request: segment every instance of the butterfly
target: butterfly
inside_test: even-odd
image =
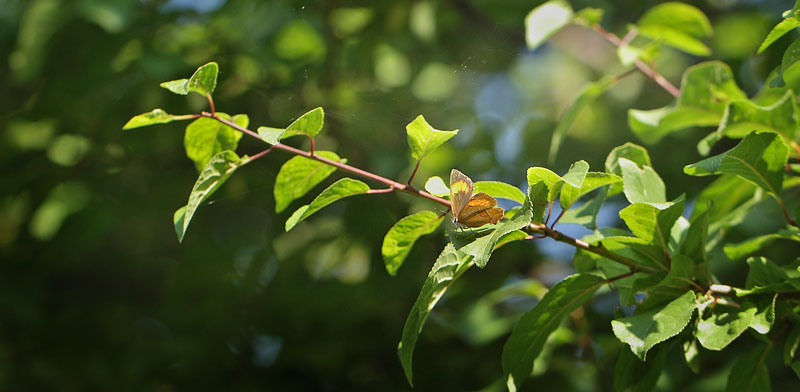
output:
[[[457,225],[469,227],[478,227],[490,223],[497,223],[504,215],[504,209],[498,208],[496,199],[485,193],[481,192],[473,195],[474,185],[471,179],[461,172],[452,168],[450,179],[450,197],[453,220]]]

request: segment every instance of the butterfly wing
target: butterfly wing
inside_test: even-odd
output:
[[[504,215],[504,209],[496,207],[497,201],[491,196],[482,192],[474,195],[460,211],[460,213],[457,217],[458,222],[468,227],[478,227],[485,224],[498,222]]]
[[[451,208],[454,219],[458,220],[459,216],[471,198],[474,187],[472,180],[464,174],[456,169],[452,169],[450,179],[450,194]]]

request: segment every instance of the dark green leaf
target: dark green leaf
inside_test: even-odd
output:
[[[572,21],[573,15],[572,9],[566,1],[560,0],[551,0],[535,8],[529,12],[525,18],[526,41],[528,48],[532,50],[536,48],[544,42],[550,37]]]
[[[730,371],[727,382],[726,392],[755,392],[770,391],[771,389],[769,373],[766,364],[766,359],[767,355],[772,348],[772,344],[762,344],[746,354],[738,356]]]
[[[566,278],[551,288],[534,308],[522,316],[515,327],[505,345],[502,358],[504,372],[506,376],[509,387],[520,387],[533,371],[534,361],[539,355],[550,333],[560,325],[564,317],[576,309],[589,299],[599,287],[605,284],[605,280],[594,275],[586,274],[576,274]]]
[[[724,251],[727,257],[733,260],[740,259],[762,249],[777,239],[782,239],[800,242],[800,229],[793,227],[788,227],[777,232],[754,237],[751,238],[736,244],[726,244],[724,247]]]
[[[239,158],[233,151],[222,151],[213,156],[208,162],[200,174],[191,191],[187,205],[177,210],[174,215],[174,224],[176,233],[180,242],[181,242],[192,218],[197,209],[206,200],[232,175],[234,171],[248,162],[247,157]]]
[[[168,123],[172,121],[190,119],[194,117],[191,115],[172,115],[167,113],[161,109],[155,109],[150,112],[138,115],[132,118],[124,125],[123,130],[131,129],[150,125]]]
[[[562,140],[582,109],[593,102],[596,98],[602,94],[617,81],[616,77],[610,75],[606,75],[598,81],[589,83],[584,87],[577,97],[562,114],[554,131],[551,140],[548,158],[548,161],[551,165],[555,160]]]
[[[184,139],[184,143],[187,156],[194,162],[198,171],[203,170],[210,158],[219,152],[227,150],[235,151],[242,136],[242,133],[214,119],[206,117],[200,117],[187,126]],[[218,112],[217,114],[220,118],[231,121],[245,128],[249,125],[249,120],[247,116],[243,114],[236,115],[231,118],[228,114]]]
[[[655,345],[676,335],[685,328],[692,316],[696,307],[694,291],[689,290],[679,297],[665,305],[653,308],[636,315],[612,321],[612,330],[619,340],[629,345],[633,353],[641,359],[645,361],[647,352]]]
[[[525,202],[525,194],[518,188],[512,185],[496,181],[479,181],[474,183],[474,193],[482,192],[486,193],[496,198],[503,198],[515,201],[521,204]]]
[[[348,178],[342,178],[321,192],[309,205],[305,205],[297,209],[287,220],[285,224],[285,229],[288,233],[295,225],[309,216],[326,206],[334,202],[343,198],[355,195],[367,193],[370,189],[367,185],[360,181]]]
[[[684,352],[684,356],[687,366],[696,374],[700,374],[700,359],[699,350],[697,346],[697,342],[694,338],[690,340],[685,342],[683,346]]]
[[[425,119],[421,114],[406,126],[407,137],[408,143],[411,149],[412,156],[415,160],[419,160],[437,148],[458,133],[458,129],[451,131],[444,131],[433,128]]]
[[[679,296],[696,285],[693,282],[695,268],[695,264],[693,260],[683,255],[677,254],[672,257],[669,266],[669,272],[660,280],[657,278],[662,274],[653,275],[651,281],[643,280],[637,281],[633,288],[635,292],[643,291],[647,293],[646,299],[639,305],[639,309],[649,308]]]
[[[614,372],[614,391],[621,392],[628,390],[632,392],[649,392],[654,390],[656,383],[664,368],[667,350],[666,348],[659,347],[654,350],[656,355],[643,362],[638,358],[629,350],[621,350]]]
[[[787,146],[778,134],[768,132],[748,134],[737,146],[726,152],[684,167],[684,172],[691,175],[702,176],[717,174],[730,174],[738,176],[750,182],[779,197],[783,178],[784,167],[788,159],[789,152]]]
[[[437,229],[442,221],[442,217],[435,213],[430,211],[422,211],[403,218],[394,225],[385,236],[382,245],[382,254],[387,271],[390,275],[394,276],[404,261],[417,239],[422,236],[431,233]]]
[[[275,208],[276,212],[280,212],[290,205],[291,202],[301,197],[334,172],[336,168],[325,163],[309,158],[302,156],[295,156],[284,163],[277,175],[274,186]],[[315,154],[333,161],[343,162],[347,160],[339,158],[337,154],[327,151],[317,151]]]
[[[675,2],[667,2],[656,6],[647,11],[639,20],[637,24],[640,34],[653,39],[662,41],[669,45],[694,55],[701,56],[708,56],[712,51],[699,40],[709,36],[713,33],[710,22],[700,10],[688,4]]]
[[[608,188],[603,188],[592,198],[580,206],[578,207],[567,210],[561,217],[559,221],[561,223],[568,223],[579,224],[592,230],[597,229],[596,217],[608,196]],[[542,223],[537,221],[534,216],[534,223]],[[587,177],[587,181],[583,184],[585,185],[589,182]],[[534,211],[536,211],[536,206],[534,203]]]
[[[709,225],[708,212],[706,211],[693,218],[691,222],[685,238],[680,247],[680,253],[686,255],[694,260],[697,265],[707,260],[706,249],[708,229]]]
[[[545,222],[545,214],[547,213],[550,203],[548,200],[549,190],[548,186],[544,181],[540,181],[530,186],[529,189],[532,211],[532,216],[531,223],[542,224]]]
[[[448,244],[439,256],[428,275],[417,299],[413,306],[404,326],[401,340],[398,346],[398,354],[408,382],[412,385],[412,359],[414,347],[421,331],[428,316],[436,304],[456,278],[467,268],[472,265],[470,257],[456,250],[452,244]]]
[[[791,365],[795,356],[797,352],[798,347],[800,347],[800,325],[794,325],[791,327],[791,331],[787,337],[786,342],[784,348],[784,363],[787,367]]]

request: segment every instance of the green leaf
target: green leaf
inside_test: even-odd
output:
[[[475,264],[480,268],[484,268],[488,262],[491,255],[500,239],[504,236],[520,229],[524,227],[530,223],[532,218],[532,208],[530,196],[524,202],[522,206],[512,218],[504,222],[496,224],[496,228],[489,234],[478,238],[468,244],[458,247],[460,251],[473,256]]]
[[[431,311],[457,277],[472,264],[470,257],[456,250],[453,245],[448,243],[437,259],[427,277],[418,297],[413,306],[404,326],[401,340],[398,345],[398,355],[409,384],[412,384],[412,358],[414,348],[426,320]]]
[[[604,186],[622,182],[623,179],[613,174],[602,172],[587,172],[580,187],[575,187],[566,182],[561,190],[560,201],[562,208],[569,209],[575,202],[588,193],[596,189]]]
[[[700,374],[700,355],[696,340],[692,339],[685,342],[683,346],[685,360],[688,367],[696,374]]]
[[[364,183],[354,179],[346,178],[342,178],[331,185],[320,193],[312,202],[297,209],[287,220],[285,224],[285,230],[288,232],[298,223],[324,207],[334,202],[346,197],[367,193],[370,188]]]
[[[788,227],[777,232],[759,236],[753,237],[742,242],[734,244],[726,244],[723,249],[727,257],[733,260],[737,260],[756,252],[778,239],[782,239],[800,242],[800,229],[793,227]]]
[[[526,42],[529,49],[532,50],[536,48],[561,29],[571,22],[573,17],[573,10],[567,2],[562,0],[551,0],[535,8],[528,13],[525,19]]]
[[[652,166],[651,160],[649,154],[645,148],[629,142],[614,148],[606,158],[605,165],[606,172],[614,174],[620,177],[622,176],[622,170],[618,162],[620,158],[625,158],[636,163],[638,167]],[[615,195],[623,191],[623,183],[616,183],[609,188],[609,196]]]
[[[235,151],[242,136],[242,133],[214,119],[206,117],[200,117],[187,126],[184,139],[184,143],[187,156],[194,162],[198,171],[202,170],[211,157],[222,151],[228,150]],[[247,116],[243,114],[236,115],[231,118],[228,114],[218,112],[217,114],[220,118],[231,121],[245,128],[249,125],[249,120]]]
[[[589,83],[584,87],[577,97],[562,114],[554,131],[552,137],[548,157],[548,163],[552,164],[554,163],[562,140],[582,109],[593,102],[596,98],[602,94],[618,80],[615,76],[607,75],[597,81]]]
[[[797,90],[800,89],[800,39],[797,39],[787,48],[783,56],[781,66],[782,77],[787,87]]]
[[[647,296],[645,300],[639,304],[638,309],[645,309],[659,304],[677,297],[684,293],[686,290],[695,286],[693,280],[695,273],[695,264],[693,260],[681,254],[676,254],[671,259],[668,272],[665,277],[661,272],[636,281],[633,287],[633,292],[646,292]]]
[[[754,293],[790,291],[796,289],[797,279],[791,279],[785,271],[766,258],[762,257],[752,257],[747,260],[749,271],[746,281],[745,286],[749,291],[737,290],[737,295],[745,295]]]
[[[766,131],[778,133],[789,140],[794,140],[799,122],[800,113],[794,93],[788,89],[781,99],[769,106],[760,106],[748,100],[738,100],[730,102],[725,112],[717,130],[718,137],[727,136],[733,138],[741,138],[753,131]]]
[[[731,150],[684,167],[684,172],[689,175],[702,176],[717,174],[732,174],[740,177],[779,197],[783,178],[783,171],[789,155],[788,148],[779,135],[771,132],[750,133],[736,146]]]
[[[578,207],[567,210],[561,217],[559,221],[561,223],[567,223],[578,224],[592,230],[597,228],[596,218],[603,204],[608,197],[608,188],[603,188],[597,195]],[[534,217],[534,223],[542,223],[537,221]],[[534,205],[534,210],[536,211],[535,203]]]
[[[408,143],[411,149],[412,156],[415,160],[419,160],[437,148],[458,133],[458,129],[451,131],[444,131],[433,128],[425,119],[421,114],[410,123],[406,127]]]
[[[583,185],[583,182],[588,172],[589,166],[587,162],[583,160],[572,163],[568,171],[562,178],[565,183],[574,187],[579,188]]]
[[[183,240],[185,233],[194,214],[201,204],[207,200],[233,173],[234,171],[248,162],[247,157],[239,158],[233,151],[223,151],[214,155],[207,163],[205,167],[201,172],[191,191],[187,205],[177,210],[174,215],[174,224],[176,233],[180,243]]]
[[[767,48],[778,39],[798,26],[800,26],[800,19],[793,15],[778,23],[769,33],[760,46],[757,52],[759,54],[763,52]]]
[[[425,185],[425,189],[427,192],[440,197],[449,196],[449,189],[442,178],[438,176],[432,176],[426,181]]]
[[[800,347],[800,325],[795,325],[791,326],[791,330],[787,338],[784,348],[784,363],[786,366],[790,366],[797,352],[798,347]]]
[[[691,222],[685,238],[680,247],[680,253],[692,258],[698,264],[708,260],[705,247],[707,243],[709,223],[709,213],[706,211],[693,218]]]
[[[302,156],[295,156],[284,163],[277,175],[274,186],[275,208],[276,212],[282,212],[293,201],[301,197],[326,178],[336,170],[336,168],[325,163],[309,158]],[[342,162],[346,162],[346,159],[341,159],[337,154],[327,151],[317,151],[315,154],[333,161]]]
[[[324,113],[323,108],[319,107],[311,110],[304,114],[294,121],[286,128],[286,132],[279,139],[285,139],[297,135],[304,135],[310,137],[314,137],[321,131],[324,124]]]
[[[403,218],[392,226],[384,238],[382,246],[382,254],[387,271],[390,275],[395,276],[417,239],[422,236],[431,233],[437,229],[442,221],[442,217],[435,213],[430,211],[422,211]]]
[[[651,144],[656,142],[665,136],[678,130],[693,126],[715,126],[719,124],[728,102],[739,99],[747,99],[746,94],[736,85],[735,78],[730,68],[727,64],[717,61],[711,61],[698,64],[687,69],[683,74],[681,86],[681,92],[675,105],[647,111],[629,109],[629,125],[635,134],[646,143]]]
[[[509,389],[521,386],[533,371],[534,360],[538,357],[548,337],[561,323],[565,317],[584,303],[606,282],[603,278],[589,274],[576,274],[567,277],[549,290],[533,309],[523,315],[514,328],[504,347],[502,358],[503,368],[506,376]]]
[[[587,7],[577,12],[574,18],[573,23],[580,24],[589,27],[600,23],[603,17],[604,10],[597,8]]]
[[[515,201],[521,204],[523,204],[525,200],[525,194],[518,188],[512,185],[496,181],[479,181],[474,183],[474,193],[482,192],[486,193],[496,198],[503,198]]]
[[[286,132],[286,128],[275,128],[262,126],[257,129],[258,136],[264,141],[271,145],[278,144]]]
[[[625,196],[630,203],[662,203],[666,202],[666,192],[664,182],[651,166],[644,166],[640,169],[637,164],[624,158],[619,158],[619,163],[622,173],[623,187]]]
[[[734,340],[740,336],[751,324],[755,315],[758,310],[753,302],[746,302],[738,309],[721,306],[713,307],[711,316],[705,319],[700,320],[697,326],[696,336],[701,345],[707,349],[716,351],[721,350],[727,346]]]
[[[194,118],[194,115],[172,115],[167,113],[161,109],[155,109],[150,112],[144,113],[133,117],[123,126],[123,130],[131,129],[150,125],[167,123],[178,120],[182,120]]]
[[[542,182],[546,185],[548,190],[547,201],[548,203],[555,200],[555,196],[560,192],[564,182],[561,177],[547,168],[539,167],[532,167],[527,169],[527,179],[529,187],[537,183]]]
[[[709,36],[713,33],[710,22],[703,12],[688,4],[673,2],[667,2],[656,6],[647,11],[637,22],[638,29],[641,35],[660,41],[683,51],[699,56],[710,56],[711,50],[699,40]]]
[[[545,214],[547,213],[550,203],[548,200],[549,189],[547,185],[543,180],[530,186],[529,189],[532,211],[531,223],[543,224],[545,220]]]
[[[682,195],[667,205],[659,206],[655,206],[651,204],[641,203],[632,204],[619,212],[620,216],[635,236],[643,240],[645,243],[654,245],[662,252],[666,254],[669,249],[669,244],[671,229],[683,212],[685,201],[685,197]]]
[[[800,378],[800,360],[793,362],[791,365],[792,370],[794,371],[798,378]]]
[[[656,383],[664,368],[666,361],[667,348],[655,348],[655,357],[651,356],[648,360],[644,362],[638,359],[633,353],[628,350],[622,350],[619,355],[614,371],[614,391],[621,392],[628,390],[632,392],[649,392],[654,390]]]
[[[652,308],[637,315],[611,321],[614,334],[619,340],[629,345],[633,353],[637,355],[641,360],[645,360],[647,352],[654,346],[678,334],[685,328],[692,316],[696,307],[694,292],[690,290],[662,307]]]
[[[190,79],[180,79],[162,83],[161,87],[165,88],[176,94],[185,95],[190,92],[194,92],[204,96],[209,95],[213,92],[217,84],[218,64],[214,62],[210,62],[198,68]]]
[[[739,355],[735,361],[730,371],[727,382],[726,392],[758,392],[771,391],[770,378],[766,362],[767,355],[772,348],[772,344],[761,344],[756,348],[744,355]]]

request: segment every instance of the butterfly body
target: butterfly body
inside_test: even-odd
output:
[[[450,193],[451,207],[454,223],[463,227],[478,227],[490,223],[496,223],[503,217],[504,209],[497,207],[497,201],[491,196],[482,192],[473,195],[474,185],[471,179],[456,169],[451,170],[450,185]]]

